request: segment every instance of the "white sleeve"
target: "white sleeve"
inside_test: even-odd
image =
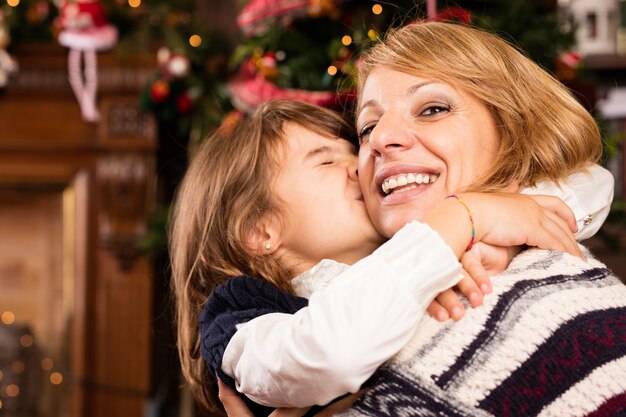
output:
[[[371,255],[363,259],[335,278],[328,286],[312,295],[308,306],[294,314],[273,313],[253,319],[239,328],[229,343],[223,357],[222,370],[235,379],[239,391],[244,393],[255,402],[274,407],[300,407],[325,404],[342,394],[356,392],[381,364],[398,352],[411,338],[428,305],[438,293],[456,284],[460,278],[461,267],[454,254],[437,233],[425,224],[411,222]]]
[[[562,199],[573,211],[577,222],[578,230],[575,236],[578,241],[584,240],[594,235],[600,228],[604,222],[610,210],[614,192],[614,178],[608,170],[596,164],[586,170],[572,174],[558,184],[550,181],[539,182],[534,188],[525,188],[520,192],[524,194],[536,195],[540,194],[556,196]]]

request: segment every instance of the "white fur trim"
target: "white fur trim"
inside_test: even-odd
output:
[[[118,33],[116,27],[109,25],[107,25],[102,27],[92,28],[85,30],[68,30],[62,31],[59,35],[58,40],[60,44],[71,49],[88,50],[97,50],[99,51],[109,49],[113,47],[117,41],[118,37]]]

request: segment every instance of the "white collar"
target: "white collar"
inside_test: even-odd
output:
[[[327,286],[333,279],[346,270],[350,266],[330,259],[324,259],[310,269],[292,279],[291,283],[297,295],[309,299],[314,292]]]

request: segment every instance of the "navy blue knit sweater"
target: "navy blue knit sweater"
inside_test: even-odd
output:
[[[235,381],[221,370],[222,359],[227,345],[237,330],[237,326],[265,314],[278,312],[292,314],[308,305],[308,299],[288,294],[282,291],[265,281],[247,276],[239,276],[233,278],[216,288],[210,296],[203,310],[199,323],[201,343],[201,353],[211,375],[217,374],[221,380],[229,386],[235,388]],[[256,417],[267,415],[273,410],[259,405],[243,396]]]

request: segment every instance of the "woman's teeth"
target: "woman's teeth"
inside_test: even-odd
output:
[[[416,188],[415,184],[426,184],[433,183],[437,180],[438,176],[433,174],[417,174],[409,173],[409,174],[390,177],[383,182],[382,187],[383,192],[388,195],[394,190],[398,192],[404,191]],[[401,189],[396,189],[400,187],[406,187]]]

